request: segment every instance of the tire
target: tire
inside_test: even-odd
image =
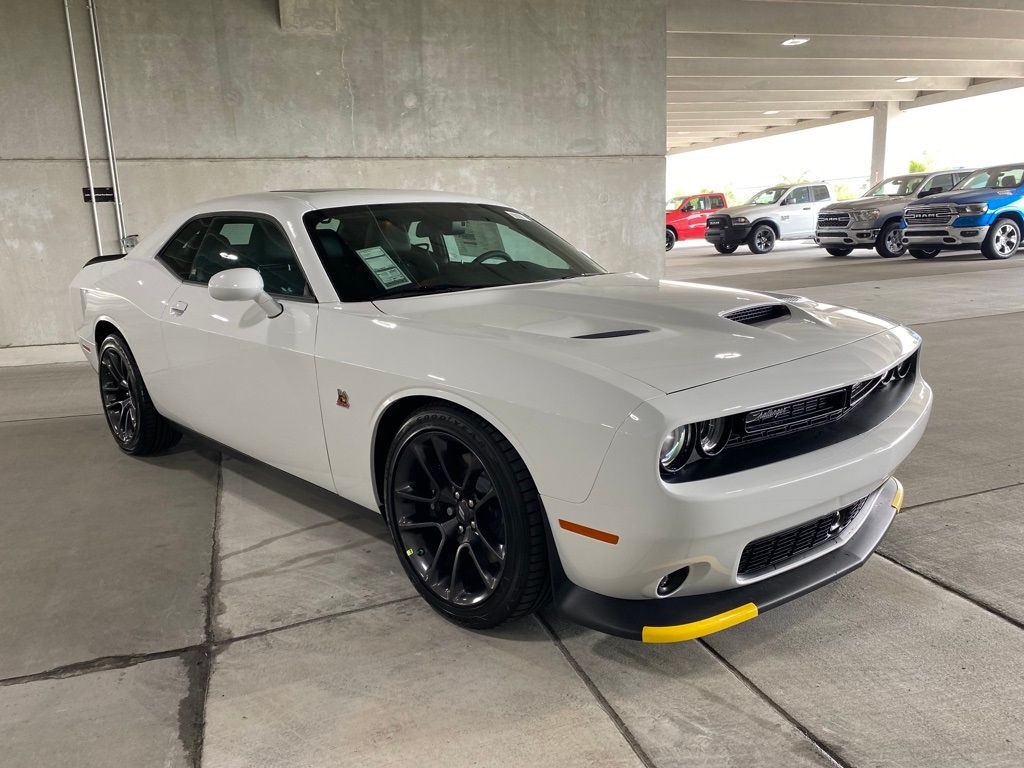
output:
[[[775,232],[773,228],[766,224],[760,224],[755,226],[748,237],[748,247],[752,254],[765,254],[770,252],[774,249],[776,238]]]
[[[838,257],[842,257],[850,255],[854,249],[845,247],[829,247],[825,249],[830,255]]]
[[[675,245],[677,241],[677,237],[674,231],[670,228],[666,228],[666,251],[671,251]]]
[[[988,259],[1001,260],[1009,258],[1016,254],[1020,248],[1021,242],[1021,227],[1015,220],[1008,218],[998,218],[990,228],[981,247],[982,254]]]
[[[922,259],[926,260],[935,258],[941,251],[939,248],[925,249],[910,248],[908,249],[911,256],[917,259]]]
[[[891,221],[884,225],[876,242],[875,249],[878,254],[884,258],[897,258],[902,256],[907,252],[907,247],[900,232],[899,221]]]
[[[400,560],[411,582],[428,604],[449,621],[474,629],[487,629],[534,612],[549,598],[550,587],[544,515],[538,493],[524,462],[506,438],[480,417],[453,406],[429,406],[413,413],[395,435],[386,460],[384,490],[386,519]]]
[[[721,254],[731,254],[735,252],[738,248],[738,244],[719,244],[721,243],[713,245],[716,251]]]
[[[160,415],[153,404],[139,369],[127,343],[120,335],[110,334],[102,342],[98,356],[100,362],[98,376],[101,400],[108,427],[119,448],[130,455],[143,456],[162,452],[174,446],[181,439],[181,432],[169,421]]]

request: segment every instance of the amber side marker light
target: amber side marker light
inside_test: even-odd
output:
[[[558,520],[561,529],[614,545],[618,543],[619,539],[618,535],[600,530],[562,519]]]

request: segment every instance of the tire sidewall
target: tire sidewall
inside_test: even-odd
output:
[[[1008,218],[999,218],[994,222],[986,236],[982,250],[984,256],[989,259],[998,260],[1002,260],[1010,258],[1016,255],[1021,250],[1021,227],[1014,219]],[[995,239],[997,231],[1001,228],[1007,225],[1014,227],[1017,235],[1017,246],[1011,253],[1003,255],[998,253],[995,249]]]
[[[932,259],[936,257],[940,253],[940,249],[908,249],[908,251],[913,258],[925,260]]]
[[[474,421],[455,410],[437,407],[415,412],[400,429],[393,440],[386,460],[383,494],[386,520],[397,555],[408,577],[421,596],[436,610],[447,618],[463,625],[491,626],[502,622],[518,603],[525,588],[529,565],[529,533],[527,525],[527,503],[504,457],[492,439]],[[498,586],[492,594],[476,606],[457,606],[443,600],[430,589],[408,561],[397,525],[393,488],[398,457],[412,439],[432,430],[458,439],[474,452],[485,468],[501,500],[505,537],[506,559]]]
[[[770,226],[766,224],[755,225],[749,236],[749,247],[752,252],[756,254],[765,254],[770,252],[774,249],[777,239],[774,229]],[[770,234],[771,238],[768,247],[760,250],[756,245],[758,233],[762,230],[767,230]]]
[[[727,245],[717,244],[713,247],[721,254],[726,255],[734,253],[738,249],[738,245]]]
[[[674,247],[678,240],[676,234],[670,229],[666,229],[666,251],[671,251]]]
[[[875,249],[878,254],[884,258],[897,258],[903,256],[907,251],[906,245],[898,252],[894,252],[889,249],[886,244],[886,240],[891,231],[899,228],[899,222],[889,221],[882,229],[879,234]]]
[[[100,385],[100,399],[106,424],[117,446],[126,453],[131,454],[138,450],[142,437],[143,427],[142,410],[144,406],[144,400],[147,396],[138,367],[130,350],[123,338],[115,334],[111,334],[104,339],[99,350],[98,358],[100,367],[105,354],[112,350],[121,355],[126,362],[130,372],[129,387],[136,402],[136,410],[137,426],[132,440],[126,443],[117,437],[107,416],[107,408],[103,398],[102,381]]]

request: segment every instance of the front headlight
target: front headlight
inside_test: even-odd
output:
[[[958,213],[961,215],[976,215],[988,212],[988,204],[984,202],[979,203],[975,203],[960,205],[957,206]]]
[[[675,474],[682,470],[691,456],[695,440],[695,431],[692,425],[684,425],[675,429],[664,438],[661,449],[660,458],[660,463],[663,473],[671,475]]]
[[[745,217],[734,217],[731,221],[735,224],[741,225],[745,225],[749,224],[749,220]]]
[[[673,477],[683,470],[685,466],[693,460],[715,457],[724,449],[731,435],[730,424],[725,418],[719,418],[678,427],[666,435],[661,446],[660,463],[662,475],[666,477]]]
[[[879,209],[869,209],[871,210],[854,211],[852,214],[852,218],[856,221],[863,223],[870,223],[876,221],[880,214]]]

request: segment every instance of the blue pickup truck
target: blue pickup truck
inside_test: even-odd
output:
[[[904,240],[911,254],[917,258],[933,258],[942,250],[979,250],[988,259],[1005,259],[1014,255],[1021,247],[1021,237],[1024,230],[1024,162],[981,169],[968,176],[953,191],[929,197],[924,201],[916,202],[905,209],[902,223]]]

